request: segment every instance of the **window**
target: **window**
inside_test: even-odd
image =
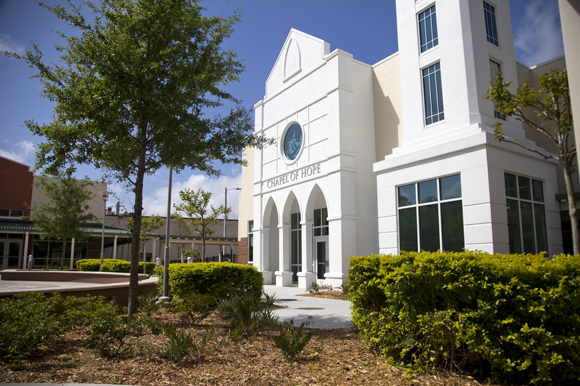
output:
[[[454,175],[398,187],[399,229],[399,236],[400,250],[407,251],[435,251],[439,250],[450,251],[461,251],[464,247],[464,235],[463,224],[461,182],[460,175]]]
[[[301,252],[302,250],[301,245],[302,245],[301,238],[301,218],[300,213],[292,213],[291,216],[291,269],[293,273],[292,278],[293,284],[298,282],[297,272],[301,272],[302,259]]]
[[[314,223],[313,230],[314,236],[324,236],[329,235],[329,224],[327,219],[328,215],[327,208],[323,208],[314,210]]]
[[[490,62],[491,80],[493,84],[498,75],[501,71],[501,64],[491,59],[490,58]],[[494,109],[494,114],[495,118],[501,119],[505,121],[507,119],[506,118],[505,114],[501,113]]]
[[[543,182],[538,180],[533,179],[508,173],[504,173],[508,223],[508,229],[510,253],[530,253],[535,254],[543,251],[548,252],[543,186]]]
[[[23,210],[19,209],[0,209],[0,217],[16,217],[20,218],[24,216]]]
[[[497,46],[498,46],[498,37],[496,23],[495,11],[495,7],[484,1],[483,4],[484,6],[485,22],[487,38],[487,41]]]
[[[419,14],[419,26],[420,38],[421,52],[424,52],[438,45],[438,37],[436,17],[435,6],[434,4],[433,6],[423,12]]]
[[[253,221],[249,221],[248,224],[248,263],[254,262],[253,261]]]
[[[426,125],[438,122],[444,119],[444,109],[441,85],[440,64],[439,62],[422,70],[423,78],[423,86],[425,109],[425,119]]]

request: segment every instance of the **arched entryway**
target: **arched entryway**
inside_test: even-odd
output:
[[[273,284],[275,281],[274,273],[279,270],[280,263],[279,254],[280,248],[278,223],[279,225],[279,214],[274,200],[270,197],[266,205],[264,212],[262,236],[262,255],[263,253],[261,268],[263,272],[265,284]]]

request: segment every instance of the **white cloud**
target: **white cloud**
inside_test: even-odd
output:
[[[525,10],[515,28],[514,37],[514,42],[517,59],[527,65],[531,66],[536,65],[560,56],[564,53],[558,6],[558,1],[532,0],[525,4]]]
[[[19,163],[30,164],[26,162],[29,157],[35,153],[34,146],[32,142],[24,140],[13,145],[11,150],[6,150],[0,149],[0,156],[8,158]]]
[[[225,197],[224,189],[241,187],[241,174],[230,176],[210,177],[200,174],[192,174],[186,181],[173,184],[171,197],[172,209],[172,213],[174,213],[173,203],[178,205],[182,202],[179,197],[179,191],[185,189],[197,190],[201,188],[205,191],[212,192],[212,196],[209,204],[217,207],[224,205]],[[157,214],[165,216],[167,211],[167,196],[168,186],[160,186],[148,194],[144,196],[143,205],[146,214],[149,215]],[[228,217],[234,220],[238,218],[239,195],[240,191],[228,190],[228,205],[232,210]]]
[[[18,53],[19,55],[23,55],[25,53],[25,49],[22,45],[15,42],[14,42],[8,34],[2,33],[0,31],[0,52],[6,51],[10,51]]]

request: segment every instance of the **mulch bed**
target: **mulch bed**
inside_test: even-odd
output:
[[[214,314],[196,326],[187,322],[178,315],[162,310],[155,313],[153,317],[193,332],[199,337],[206,327],[215,329],[213,338],[200,357],[188,357],[177,363],[172,362],[159,353],[167,341],[163,335],[155,336],[149,333],[139,337],[133,337],[130,343],[131,353],[115,359],[100,358],[93,350],[85,348],[86,331],[70,331],[61,339],[43,350],[41,355],[23,364],[20,370],[14,370],[0,363],[0,382],[19,383],[95,383],[126,385],[358,385],[443,385],[456,386],[481,385],[472,378],[446,374],[416,375],[392,366],[384,359],[369,351],[364,345],[356,332],[347,330],[319,330],[306,348],[308,353],[302,359],[293,362],[285,360],[279,350],[273,346],[271,338],[279,332],[273,329],[264,331],[251,336],[240,336],[237,342],[228,342],[227,335],[230,328]]]

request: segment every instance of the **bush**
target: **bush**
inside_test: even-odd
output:
[[[50,343],[63,333],[64,329],[57,323],[57,318],[55,314],[56,308],[62,304],[62,299],[57,292],[52,298],[47,298],[44,294],[36,292],[29,292],[17,295],[13,298],[7,298],[0,300],[0,355],[8,362],[14,364],[37,354],[41,346]]]
[[[465,371],[481,377],[491,377],[499,381],[524,383],[531,382],[563,383],[580,379],[580,258],[561,255],[549,261],[541,255],[491,255],[484,253],[412,253],[394,256],[351,257],[348,285],[352,303],[353,320],[367,343],[398,364],[405,364],[416,369],[441,369]]]
[[[129,273],[131,264],[129,261],[114,259],[104,259],[102,269],[100,266],[100,259],[83,259],[76,262],[77,269],[80,271],[88,271],[97,272],[99,271],[106,272]],[[147,275],[152,275],[155,270],[156,264],[151,262],[147,262],[146,271]],[[138,272],[141,273],[143,272],[143,262],[139,262],[138,268]]]
[[[245,295],[259,297],[261,296],[263,285],[263,279],[262,275],[256,268],[251,266],[231,263],[196,263],[194,264],[170,264],[168,268],[169,274],[169,292],[172,297],[182,297],[186,295],[194,293],[199,294],[212,294],[216,299],[222,299],[238,295]],[[157,269],[157,274],[160,279],[158,283],[161,289],[163,283],[163,268],[162,266]]]

